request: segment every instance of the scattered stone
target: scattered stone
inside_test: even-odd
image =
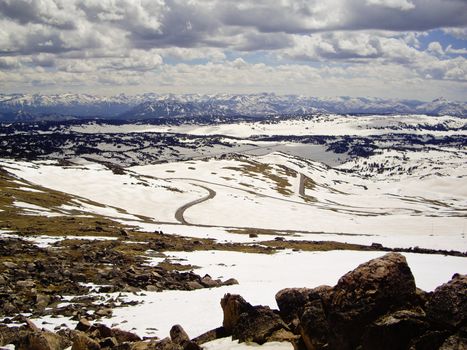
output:
[[[128,237],[130,236],[127,230],[123,229],[120,229],[119,234],[120,236],[124,237]]]
[[[240,284],[239,283],[235,278],[231,278],[222,283],[223,286],[228,286]]]
[[[112,313],[112,309],[108,308],[101,308],[103,309],[99,309],[94,313],[98,316],[103,317],[111,317],[113,312]]]
[[[118,343],[131,342],[136,342],[141,341],[140,337],[134,333],[116,328],[112,328],[111,331],[112,337],[114,337],[117,339]]]
[[[216,281],[211,278],[211,276],[207,275],[205,275],[201,280],[201,284],[209,288],[216,287],[220,285],[220,281]]]
[[[91,324],[87,319],[81,318],[76,326],[76,328],[75,329],[82,332],[86,332],[91,329]]]
[[[3,262],[3,267],[4,265],[7,269],[11,269],[13,270],[18,268],[18,265],[12,262],[5,261],[7,262]]]

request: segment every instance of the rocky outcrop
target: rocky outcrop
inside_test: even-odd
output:
[[[414,279],[404,257],[397,253],[390,253],[382,257],[365,263],[342,277],[334,287],[322,286],[314,288],[284,289],[275,294],[279,310],[274,310],[266,306],[254,306],[238,295],[227,294],[220,300],[223,313],[223,325],[194,339],[190,338],[180,325],[174,325],[170,331],[170,338],[141,340],[136,334],[81,319],[74,330],[62,329],[55,334],[38,328],[27,319],[23,319],[24,325],[20,327],[9,327],[0,325],[0,346],[14,343],[17,349],[52,350],[70,347],[74,350],[94,349],[131,350],[200,350],[205,342],[228,336],[243,342],[254,342],[260,344],[272,341],[284,341],[292,343],[296,350],[438,350],[467,349],[467,327],[466,314],[467,292],[467,276],[457,274],[448,282],[439,287],[431,294],[416,289]]]
[[[431,295],[417,289],[413,276],[404,257],[397,253],[389,253],[382,257],[365,263],[343,276],[334,287],[323,286],[312,289],[285,289],[277,293],[276,300],[280,310],[280,315],[294,333],[301,336],[301,343],[307,350],[328,349],[346,350],[355,349],[392,349],[433,350],[453,345],[453,349],[461,348],[466,334],[467,276],[455,275],[451,281],[437,288]]]

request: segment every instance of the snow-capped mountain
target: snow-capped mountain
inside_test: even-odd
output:
[[[53,95],[31,94],[0,94],[0,120],[19,121],[29,120],[75,118],[132,119],[148,119],[173,117],[220,116],[224,117],[233,116],[260,117],[275,115],[301,115],[320,112],[326,113],[349,114],[406,114],[413,113],[435,115],[467,116],[467,102],[453,102],[440,98],[428,103],[414,100],[401,100],[374,98],[338,97],[334,98],[321,98],[291,95],[279,95],[263,93],[259,94],[226,94],[204,95],[194,94],[180,95],[151,93],[133,96],[122,94],[109,97],[86,94],[75,94],[66,93]]]

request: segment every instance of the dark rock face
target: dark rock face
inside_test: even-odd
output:
[[[300,322],[298,326],[298,330],[307,349],[322,349],[326,347],[329,331],[329,327],[327,323],[325,308],[322,300],[318,298],[310,301],[305,305],[303,313],[300,318]]]
[[[361,341],[362,349],[400,350],[407,349],[411,339],[424,333],[430,327],[425,318],[425,314],[422,309],[412,311],[404,310],[395,312],[381,317],[366,328]]]
[[[416,300],[416,288],[414,278],[404,256],[397,253],[389,253],[380,258],[372,260],[359,266],[354,270],[343,276],[333,290],[332,297],[327,307],[328,311],[328,318],[332,347],[345,350],[355,348],[359,342],[362,335],[364,326],[391,310],[410,305]]]
[[[427,305],[427,313],[429,318],[441,326],[456,328],[463,325],[467,327],[467,275],[461,275],[457,274],[448,282],[435,289]]]
[[[303,312],[304,305],[309,301],[309,295],[311,290],[307,288],[288,288],[280,291],[276,294],[275,298],[280,311],[280,314],[284,321],[291,323],[295,320],[298,320]]]

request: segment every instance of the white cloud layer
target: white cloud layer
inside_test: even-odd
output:
[[[260,91],[291,92],[320,95],[352,94],[393,96],[402,95],[426,99],[442,95],[463,100],[467,83],[467,3],[463,0],[281,0],[273,3],[267,0],[245,1],[193,0],[0,0],[0,77],[2,89],[6,91],[67,90],[84,90],[92,92],[151,91],[195,92],[199,90],[209,91],[254,92]],[[447,43],[439,38],[427,41],[434,30],[455,41]],[[424,87],[413,90],[418,83]]]

